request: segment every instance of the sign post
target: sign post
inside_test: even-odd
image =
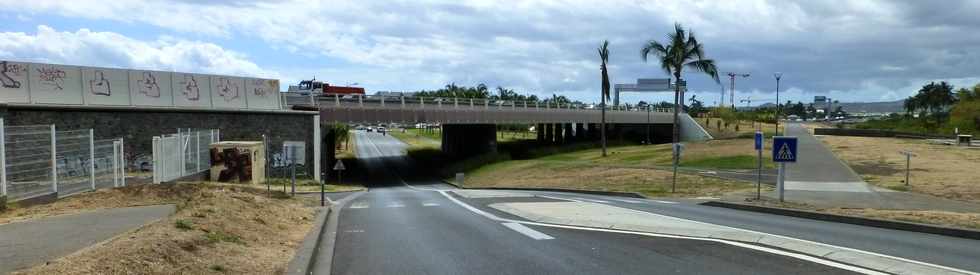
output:
[[[672,184],[672,188],[671,192],[674,193],[676,190],[676,186],[677,170],[679,163],[681,154],[684,149],[684,145],[681,143],[674,143],[672,147],[673,159],[673,171]]]
[[[773,138],[773,161],[779,163],[777,182],[777,189],[780,202],[784,201],[785,179],[785,166],[787,162],[796,162],[797,158],[797,137],[793,136],[778,136]]]
[[[906,174],[905,185],[908,186],[910,185],[910,167],[911,157],[915,154],[910,151],[900,151],[900,153],[906,156],[907,163],[906,168]]]
[[[755,136],[755,149],[758,155],[757,159],[758,163],[757,172],[757,200],[761,200],[761,190],[762,172],[763,164],[762,160],[763,142],[763,132],[759,131],[756,131]]]

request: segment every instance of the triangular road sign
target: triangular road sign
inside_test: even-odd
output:
[[[345,167],[342,161],[338,159],[333,169],[333,170],[338,171],[346,170],[345,169]]]
[[[788,145],[789,144],[783,143],[777,154],[777,159],[782,160],[790,160],[794,159],[794,157]]]

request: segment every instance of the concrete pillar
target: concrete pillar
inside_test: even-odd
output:
[[[553,131],[554,140],[553,140],[555,144],[561,144],[564,142],[563,139],[563,132],[562,127],[563,129],[563,124],[558,123],[560,124],[554,124],[553,127]]]
[[[571,123],[566,123],[563,125],[564,131],[564,137],[563,139],[564,143],[571,143],[575,141],[573,131],[573,127]]]
[[[580,142],[586,140],[586,135],[583,123],[575,123],[575,139]]]
[[[599,124],[595,123],[590,123],[586,126],[588,127],[588,132],[587,136],[590,141],[599,141],[601,137],[600,138]]]
[[[545,124],[538,123],[535,128],[536,130],[537,142],[540,143],[544,143],[545,139]]]
[[[322,163],[313,170],[317,173],[325,172],[330,175],[335,179],[332,168],[336,160],[336,136],[338,133],[333,129],[332,125],[325,125],[321,128],[326,130],[326,134],[322,136],[320,140],[313,142],[319,142],[323,148],[318,152],[322,155],[316,159]],[[320,168],[318,172],[316,168]]]
[[[543,124],[544,135],[544,139],[546,143],[553,143],[554,139],[553,126],[553,124],[547,123],[548,124]]]

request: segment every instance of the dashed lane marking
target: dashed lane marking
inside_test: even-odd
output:
[[[509,223],[501,223],[505,226],[511,229],[527,236],[533,239],[538,240],[547,240],[554,239],[554,237],[548,235],[535,230],[523,225],[519,223],[507,222]]]

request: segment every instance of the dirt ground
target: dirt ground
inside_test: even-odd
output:
[[[693,175],[680,174],[678,178],[677,193],[671,193],[671,171],[636,168],[617,168],[598,166],[586,163],[555,162],[530,160],[515,160],[489,165],[467,175],[465,185],[469,187],[522,187],[561,188],[587,190],[634,192],[655,197],[716,197],[731,192],[753,189],[754,185],[747,183]]]
[[[52,204],[15,210],[21,213],[62,212],[88,208],[99,208],[160,203],[177,203],[178,211],[169,217],[113,239],[62,258],[15,274],[273,274],[282,274],[297,247],[313,225],[314,209],[307,200],[267,197],[265,193],[246,188],[225,185],[203,184],[179,184],[174,186],[160,185],[133,186],[71,197]]]
[[[195,189],[165,188],[160,185],[132,185],[120,188],[103,189],[74,196],[51,203],[26,207],[20,207],[15,204],[8,211],[0,212],[0,224],[21,220],[39,218],[49,216],[82,212],[98,209],[179,203],[185,197]]]
[[[980,213],[964,213],[940,211],[917,211],[895,210],[867,209],[824,209],[818,211],[842,215],[857,216],[872,218],[910,222],[919,223],[932,224],[973,229],[980,229]]]
[[[980,203],[980,181],[975,177],[980,169],[980,150],[954,146],[930,144],[927,140],[887,138],[829,136],[819,137],[837,156],[843,160],[869,183],[884,187],[903,191],[907,190],[952,199]],[[898,152],[908,150],[916,154],[911,161],[911,177],[909,187],[905,187],[906,157]]]

